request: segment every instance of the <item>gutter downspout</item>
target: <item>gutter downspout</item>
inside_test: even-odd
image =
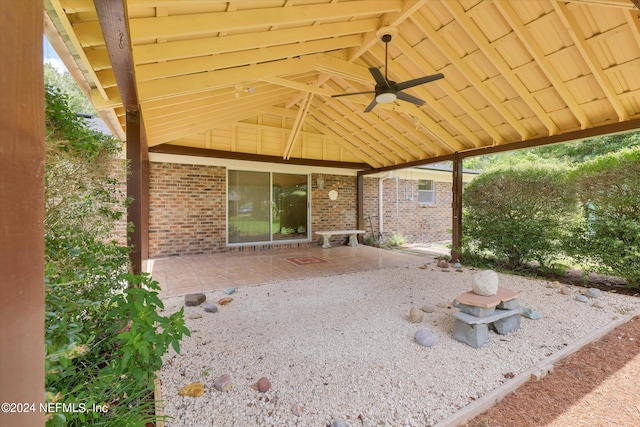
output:
[[[379,179],[379,233],[382,234],[383,232],[384,227],[383,222],[384,224],[383,217],[383,181],[388,178],[390,178],[393,176],[393,172],[389,171],[386,175],[380,178]]]

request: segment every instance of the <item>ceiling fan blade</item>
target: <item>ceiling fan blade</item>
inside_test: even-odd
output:
[[[444,78],[444,76],[441,72],[437,74],[435,74],[403,82],[398,83],[395,85],[398,90],[402,90],[416,86],[421,85],[426,83]]]
[[[409,102],[419,106],[421,106],[426,102],[418,98],[403,92],[399,91],[396,93],[396,97],[401,100]]]
[[[364,112],[370,112],[377,104],[377,102],[375,98],[374,98],[370,104],[365,108]]]
[[[364,94],[368,94],[375,93],[375,91],[362,91],[364,92],[360,92],[348,93],[332,95],[331,97],[333,98],[347,96]]]
[[[380,88],[390,88],[389,84],[378,68],[372,67],[369,70],[375,81],[377,86]]]

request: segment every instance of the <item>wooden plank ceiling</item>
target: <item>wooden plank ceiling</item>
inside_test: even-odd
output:
[[[180,146],[209,150],[217,156],[269,156],[291,161],[341,162],[346,166],[370,170],[386,170],[462,156],[640,128],[640,14],[636,0],[446,0],[271,0],[239,1],[197,0],[125,0],[123,30],[118,48],[130,51],[134,70],[113,70],[111,58],[118,58],[119,52],[107,50],[99,16],[92,0],[45,0],[45,33],[114,132],[124,140],[126,113],[115,77],[118,71],[132,73],[150,150],[171,151]],[[404,91],[425,101],[421,107],[401,100],[376,106],[370,113],[363,112],[375,95],[369,94],[332,98],[339,93],[373,91],[375,83],[368,67],[377,67],[391,80],[399,82],[441,72],[445,78]],[[388,67],[385,71],[385,46],[380,36],[390,31],[395,34],[388,46]]]

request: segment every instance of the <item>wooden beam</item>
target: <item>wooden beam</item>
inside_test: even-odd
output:
[[[460,24],[461,28],[472,38],[479,48],[512,87],[513,89],[528,106],[539,121],[544,124],[551,136],[560,132],[559,128],[553,121],[531,93],[520,80],[506,62],[492,46],[486,36],[466,13],[461,4],[457,2],[443,2],[443,4]]]
[[[302,30],[298,27],[293,28],[227,35],[223,37],[211,37],[174,41],[158,44],[147,44],[134,46],[134,54],[137,64],[143,64],[153,62],[168,61],[185,58],[209,55],[216,55],[235,51],[239,51],[284,45],[288,44],[294,41],[301,42],[362,33],[376,30],[379,26],[379,19],[362,19],[354,21],[315,25],[306,27]]]
[[[397,27],[416,12],[420,8],[427,3],[427,0],[413,0],[411,1],[405,1],[402,10],[396,12],[386,13],[380,20],[381,25],[393,27]],[[357,48],[352,48],[349,53],[348,61],[353,62],[359,58],[373,46],[381,40],[375,30],[367,34],[362,45]]]
[[[341,37],[303,42],[299,42],[270,47],[237,51],[222,54],[202,56],[149,64],[138,65],[136,71],[139,82],[164,78],[246,66],[251,64],[264,63],[295,57],[314,54],[325,51],[340,50],[360,43],[362,37],[358,35],[350,35]]]
[[[307,93],[305,98],[300,106],[298,114],[295,119],[294,124],[285,147],[283,157],[285,160],[289,160],[292,151],[295,143],[299,135],[306,116],[309,110],[310,105],[312,101],[313,94]]]
[[[145,159],[147,151],[142,133],[140,115],[138,111],[128,111],[126,121],[127,136],[126,153],[130,169],[127,179],[127,196],[131,201],[127,209],[127,222],[134,225],[133,229],[127,233],[130,250],[130,259],[134,274],[140,274],[142,270],[142,263],[148,254],[148,159],[145,166]]]
[[[171,77],[163,79],[141,82],[139,88],[141,102],[171,98],[182,94],[208,91],[228,86],[233,86],[240,81],[259,81],[266,77],[280,76],[284,73],[291,74],[314,70],[317,66],[316,62],[309,55],[301,58],[295,58],[274,62],[250,65],[245,67],[213,71],[197,74]]]
[[[314,22],[347,19],[351,20],[360,17],[369,17],[391,12],[400,11],[404,5],[402,0],[365,0],[356,2],[346,2],[286,7],[268,7],[255,10],[244,10],[215,13],[205,13],[178,15],[165,17],[141,18],[131,19],[131,34],[134,40],[148,40],[160,37],[171,38],[176,38],[198,34],[211,34],[219,32],[227,32],[283,26],[306,25]]]
[[[640,129],[640,119],[635,119],[622,122],[615,122],[610,124],[598,126],[586,129],[522,141],[505,144],[501,146],[487,147],[482,147],[470,150],[464,152],[460,152],[460,156],[464,158],[521,149],[566,142],[574,141],[606,135],[631,131]]]
[[[452,179],[452,232],[452,242],[451,257],[453,261],[458,261],[462,260],[462,210],[463,206],[462,202],[463,184],[463,161],[459,154],[455,153],[453,162]]]
[[[45,331],[44,222],[44,190],[45,134],[43,64],[42,59],[43,1],[0,2],[0,115],[2,119],[0,123],[0,342],[2,346],[0,353],[0,401],[3,405],[0,415],[0,425],[22,427],[45,425],[45,414],[38,409],[45,397],[44,342]],[[5,408],[5,403],[18,404],[17,411]]]
[[[357,183],[356,181],[357,189],[357,228],[360,230],[364,230],[365,225],[364,218],[364,175],[359,171],[357,175]],[[362,236],[358,236],[362,242]]]
[[[625,121],[629,119],[629,115],[619,99],[617,94],[609,81],[606,77],[602,68],[598,63],[598,59],[592,47],[586,42],[586,38],[574,16],[571,14],[566,5],[555,0],[550,0],[557,14],[581,55],[612,106],[618,115],[620,121]]]
[[[127,221],[133,225],[133,230],[128,233],[128,242],[133,273],[139,275],[142,271],[142,262],[148,255],[148,151],[145,132],[140,109],[135,79],[135,73],[131,51],[126,0],[117,1],[105,0],[94,0],[94,2],[110,59],[126,114],[126,156],[129,162],[130,173],[127,177],[127,197],[132,200],[127,209]]]
[[[505,120],[524,140],[530,137],[530,132],[522,125],[505,104],[505,99],[499,99],[477,76],[464,60],[458,56],[454,50],[448,47],[448,44],[423,16],[419,14],[415,14],[411,16],[412,21],[427,35],[431,41],[447,58],[456,68],[470,83],[488,102]]]
[[[509,24],[533,58],[552,84],[554,88],[580,123],[583,129],[593,126],[584,111],[577,102],[566,86],[565,82],[561,78],[559,74],[547,58],[547,56],[538,43],[527,29],[509,2],[504,0],[494,0],[494,4],[498,10]]]
[[[105,41],[113,71],[115,75],[121,99],[126,111],[138,111],[139,107],[136,86],[134,65],[131,53],[131,46],[129,33],[127,12],[125,4],[125,0],[114,1],[108,0],[94,0],[95,5],[103,35]]]
[[[164,144],[150,148],[150,153],[157,153],[214,158],[228,159],[259,162],[323,167],[338,168],[356,170],[363,170],[371,168],[368,164],[363,163],[317,160],[294,158],[286,160],[279,156],[270,156],[230,151],[214,150],[201,148],[187,147],[168,144]]]

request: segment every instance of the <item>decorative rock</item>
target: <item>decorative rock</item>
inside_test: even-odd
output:
[[[330,427],[347,427],[346,423],[343,420],[339,419],[338,420],[334,420],[330,425]]]
[[[302,404],[298,403],[294,403],[291,408],[292,413],[297,416],[301,416],[304,411],[305,407]]]
[[[586,291],[585,295],[590,298],[598,298],[601,296],[601,292],[600,289],[596,288],[590,288]]]
[[[435,344],[436,337],[434,333],[427,329],[421,329],[415,332],[414,338],[416,342],[422,346],[431,347]]]
[[[214,304],[206,304],[204,308],[205,311],[211,313],[217,313],[218,311],[218,309],[216,305]]]
[[[185,297],[185,305],[188,306],[197,306],[204,302],[206,300],[206,296],[202,293],[197,293],[193,294],[187,294]]]
[[[524,307],[522,309],[522,313],[520,314],[526,318],[534,320],[540,319],[542,317],[540,313],[537,312],[530,308]]]
[[[267,392],[271,387],[271,384],[267,377],[262,377],[257,381],[258,391],[259,391],[263,393]]]
[[[192,314],[188,314],[187,318],[190,319],[197,319],[202,318],[202,314],[200,313],[190,313]]]
[[[423,312],[427,313],[431,313],[435,312],[435,308],[433,306],[429,305],[424,305],[420,308]]]
[[[442,268],[447,268],[449,267],[449,263],[445,260],[439,260],[437,264],[437,267]]]
[[[483,296],[491,296],[497,294],[499,281],[497,273],[492,270],[486,270],[481,272],[474,274],[472,280],[472,290],[475,294]]]
[[[223,374],[215,379],[214,382],[214,388],[219,391],[224,392],[226,392],[230,390],[232,386],[232,383],[231,378],[229,374]]]
[[[602,301],[596,301],[593,305],[593,307],[602,309],[606,307],[606,303],[605,303]]]
[[[462,266],[460,262],[456,262],[454,265],[454,268],[457,269],[462,269]]]
[[[185,386],[181,388],[178,394],[181,396],[198,397],[204,395],[204,385],[199,382],[195,382]]]
[[[234,293],[236,289],[235,287],[226,287],[228,288],[224,288],[223,291],[225,294],[230,295]]]
[[[584,302],[583,303],[588,301],[588,298],[586,296],[582,295],[576,295],[574,299],[580,302]]]
[[[571,289],[565,286],[560,289],[560,293],[564,295],[570,295],[572,293]]]
[[[495,312],[496,307],[481,307],[458,303],[458,308],[464,313],[466,313],[476,317],[485,317],[491,315]]]
[[[218,304],[223,305],[225,305],[233,301],[233,298],[229,297],[224,297],[218,301]]]
[[[419,310],[414,307],[413,306],[410,310],[409,315],[409,321],[412,323],[418,323],[422,322],[424,314],[421,310]]]

